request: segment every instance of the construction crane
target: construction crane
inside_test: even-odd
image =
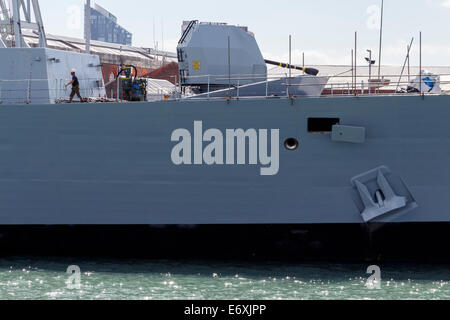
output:
[[[7,6],[5,0],[0,0],[0,8],[1,12],[0,17],[0,47],[7,48],[9,43],[11,47],[22,48],[30,47],[24,40],[22,32],[23,29],[33,30],[39,37],[39,47],[43,48],[47,47],[47,41],[42,17],[38,0],[9,0],[10,7]],[[32,19],[32,12],[34,16],[34,22]]]

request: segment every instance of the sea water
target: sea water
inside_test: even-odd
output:
[[[124,299],[141,300],[167,300],[176,299],[201,300],[208,299],[231,300],[235,299],[260,300],[359,299],[375,300],[380,299],[450,299],[450,265],[406,265],[399,264],[372,266],[372,271],[369,264],[304,263],[217,261],[167,261],[115,260],[17,257],[17,258],[0,259],[0,299],[81,299],[120,300]],[[379,268],[380,281],[375,286],[369,281],[374,268]],[[69,273],[74,268],[78,268],[79,274]]]

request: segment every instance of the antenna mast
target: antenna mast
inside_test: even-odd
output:
[[[86,49],[86,53],[89,54],[90,54],[91,48],[91,1],[89,0],[87,0],[85,6],[85,33]]]
[[[382,0],[381,13],[381,19],[380,30],[380,34],[379,53],[379,59],[378,76],[378,80],[382,79],[381,78],[381,70],[382,52],[382,48],[383,30],[383,24],[384,6],[384,0]]]

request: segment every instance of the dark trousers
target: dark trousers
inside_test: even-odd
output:
[[[77,95],[81,102],[83,101],[83,97],[82,99],[80,92],[80,87],[78,86],[73,86],[72,89],[72,91],[70,95],[70,101],[71,103],[75,95]]]

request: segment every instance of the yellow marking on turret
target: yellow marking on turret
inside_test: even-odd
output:
[[[200,71],[201,69],[201,62],[199,61],[193,61],[193,70],[196,71]]]

